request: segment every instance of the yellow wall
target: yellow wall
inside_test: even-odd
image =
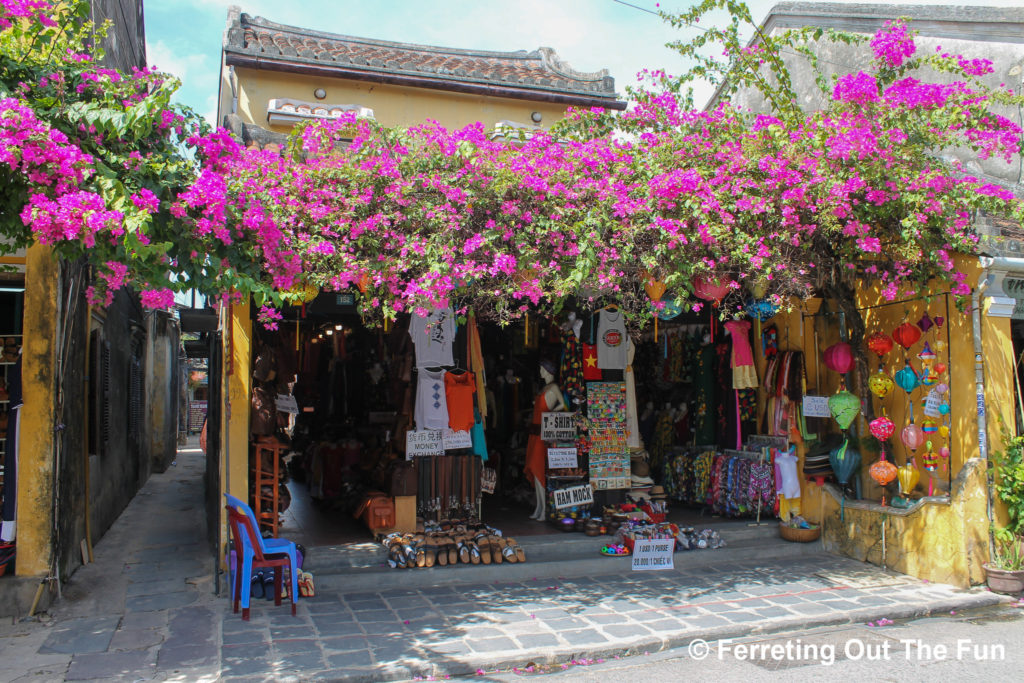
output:
[[[288,98],[315,103],[314,90],[323,87],[327,93],[324,104],[356,104],[373,109],[376,120],[386,126],[412,126],[433,119],[448,128],[459,128],[480,121],[489,129],[503,119],[531,125],[531,113],[535,111],[542,113],[541,125],[546,126],[561,118],[565,110],[565,105],[484,96],[437,90],[290,74],[236,67],[239,95],[238,115],[247,123],[253,123],[277,132],[288,133],[290,126],[270,126],[267,122],[267,105],[272,98]],[[228,112],[230,105],[230,88],[223,78],[221,111]],[[222,99],[226,90],[227,100]]]
[[[252,325],[248,299],[244,298],[242,303],[235,303],[222,312],[222,328],[231,331],[223,338],[225,365],[222,381],[222,395],[226,397],[224,427],[221,431],[221,486],[223,490],[244,501],[248,498],[249,425],[250,413]],[[221,537],[223,544],[229,543],[226,515],[221,504]],[[227,555],[222,554],[222,562]]]
[[[59,274],[58,264],[49,247],[34,244],[27,252],[22,359],[23,406],[19,414],[19,451],[17,515],[17,543],[18,549],[17,572],[18,576],[45,576],[49,574],[53,550],[52,546],[54,454],[55,396],[54,392],[55,348],[55,331]]]

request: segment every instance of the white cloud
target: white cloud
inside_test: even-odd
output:
[[[198,76],[206,76],[213,73],[208,54],[203,53],[181,54],[171,48],[160,39],[154,43],[147,42],[147,57],[150,65],[162,71],[176,76],[186,83]]]

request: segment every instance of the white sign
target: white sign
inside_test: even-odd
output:
[[[938,417],[941,415],[940,408],[943,399],[936,389],[932,389],[926,396],[923,412],[929,417]]]
[[[541,433],[541,438],[545,441],[575,441],[577,437],[576,422],[576,417],[575,413],[560,412],[542,412]]]
[[[632,570],[638,571],[643,570],[662,570],[675,568],[673,558],[675,539],[644,539],[635,541],[632,558]]]
[[[298,414],[299,410],[297,402],[294,396],[285,394],[277,394],[276,399],[276,407],[277,411],[290,414]]]
[[[406,460],[418,456],[444,455],[443,442],[443,433],[439,430],[410,430],[407,432],[406,449]]]
[[[568,507],[588,505],[593,504],[593,490],[589,483],[565,489],[560,489],[553,491],[555,505],[555,509],[562,509]]]
[[[548,467],[552,469],[561,468],[574,468],[578,467],[578,455],[576,447],[567,447],[563,448],[547,448]]]
[[[472,448],[472,439],[469,431],[454,431],[448,428],[443,431],[443,447],[444,451],[467,448]]]
[[[805,417],[823,417],[827,418],[831,416],[828,405],[828,398],[824,396],[805,395],[803,399],[803,412]]]
[[[482,469],[481,476],[481,491],[484,493],[493,494],[495,490],[497,479],[497,471],[493,468],[485,468]]]

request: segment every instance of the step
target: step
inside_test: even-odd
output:
[[[604,557],[597,551],[609,537],[589,537],[579,534],[526,537],[519,539],[529,560],[523,563],[436,566],[431,568],[393,569],[386,565],[383,548],[345,546],[316,548],[306,566],[315,575],[318,589],[347,593],[379,590],[383,586],[400,586],[404,588],[419,588],[444,585],[462,585],[509,581],[548,580],[568,576],[588,576],[630,572],[630,557]],[[779,539],[776,530],[769,536],[737,528],[732,536],[723,533],[727,546],[714,550],[695,550],[676,553],[673,558],[677,569],[757,561],[782,560],[823,553],[820,543],[791,543]]]

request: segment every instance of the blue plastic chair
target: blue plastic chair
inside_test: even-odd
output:
[[[247,504],[229,494],[224,494],[228,502],[226,506],[236,555],[236,567],[231,583],[232,610],[237,613],[241,602],[243,620],[249,620],[250,586],[254,568],[275,567],[275,604],[280,606],[283,568],[288,567],[291,581],[291,612],[295,616],[298,593],[298,568],[296,543],[283,539],[264,539],[259,532],[259,525],[253,512]]]

